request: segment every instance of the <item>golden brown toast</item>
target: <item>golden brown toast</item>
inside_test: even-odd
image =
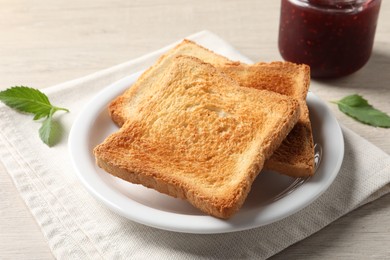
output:
[[[301,115],[299,120],[293,129],[272,156],[265,164],[265,168],[285,174],[294,177],[306,177],[314,174],[314,145],[308,107],[306,103],[306,97],[310,82],[310,68],[306,65],[300,65],[288,62],[257,63],[253,65],[248,65],[236,62],[219,66],[218,68],[236,80],[241,86],[269,90],[295,98],[300,102]]]
[[[300,115],[299,102],[292,98],[273,92],[242,87],[235,81],[211,65],[193,57],[185,56],[177,56],[159,72],[155,71],[149,75],[154,79],[141,98],[137,106],[136,116],[127,119],[119,131],[111,135],[101,144],[94,149],[97,164],[106,171],[129,182],[143,185],[174,197],[185,199],[205,213],[221,218],[229,218],[241,207],[249,192],[254,180],[262,168],[266,159],[270,157],[290,131],[298,120]]]
[[[254,65],[247,65],[240,63],[235,63],[226,58],[211,51],[189,40],[185,40],[162,56],[155,64],[142,74],[140,78],[127,90],[110,103],[109,108],[109,113],[115,123],[121,126],[129,118],[133,118],[137,117],[137,107],[141,99],[145,97],[144,92],[151,92],[154,85],[154,78],[152,75],[160,73],[168,66],[177,55],[184,55],[193,56],[213,65],[227,73],[237,81],[242,86],[260,89],[266,89],[293,97],[299,100],[301,105],[301,116],[300,120],[275,154],[266,163],[266,168],[293,177],[306,177],[314,174],[314,154],[312,133],[308,110],[306,103],[306,95],[308,90],[310,77],[309,68],[305,65],[301,65],[285,62],[263,63],[258,63]]]

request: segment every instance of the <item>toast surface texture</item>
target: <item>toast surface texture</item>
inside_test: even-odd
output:
[[[185,199],[204,212],[213,216],[225,219],[230,217],[241,207],[247,196],[254,180],[263,166],[266,159],[271,156],[299,119],[300,112],[298,100],[273,92],[243,87],[211,65],[193,57],[179,56],[174,58],[154,80],[149,89],[153,92],[139,102],[137,116],[126,120],[122,127],[94,149],[97,164],[106,171],[129,182],[143,185],[174,197]]]
[[[309,117],[309,111],[306,102],[306,98],[310,82],[310,71],[308,66],[285,62],[257,63],[253,65],[248,65],[237,62],[226,64],[218,68],[238,82],[241,86],[259,89],[264,89],[272,91],[295,98],[300,102],[301,115],[299,120],[287,137],[280,146],[266,163],[264,168],[286,174],[292,177],[305,177],[314,175],[314,143],[312,133],[311,123]]]
[[[164,71],[166,66],[168,66],[176,56],[183,55],[195,57],[205,62],[215,65],[222,65],[231,61],[226,58],[198,45],[191,41],[187,40],[183,40],[182,42],[159,58],[155,64],[145,71],[133,85],[121,95],[112,101],[109,105],[108,110],[111,117],[116,124],[120,126],[124,124],[127,119],[136,116],[137,112],[137,107],[141,99],[145,97],[145,93],[153,93],[151,88],[155,87],[154,80],[156,75],[158,75]]]
[[[309,112],[306,103],[306,97],[310,82],[310,74],[308,66],[304,65],[299,65],[287,62],[259,63],[254,65],[250,65],[234,62],[203,47],[189,40],[185,40],[162,56],[154,65],[144,72],[138,80],[129,89],[112,101],[108,108],[110,116],[116,124],[120,126],[124,124],[127,119],[137,117],[137,107],[147,93],[152,93],[152,89],[156,86],[154,83],[155,77],[158,77],[177,55],[186,55],[195,57],[216,67],[226,73],[238,82],[241,86],[269,90],[295,98],[300,102],[301,108],[301,113],[300,120],[276,152],[266,163],[266,168],[292,177],[306,177],[314,174],[314,149],[311,125],[309,118]]]

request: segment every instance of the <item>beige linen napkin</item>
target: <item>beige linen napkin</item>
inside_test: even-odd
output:
[[[309,206],[294,215],[272,224],[251,230],[225,234],[199,235],[170,232],[148,227],[128,220],[112,212],[93,198],[79,182],[71,165],[66,138],[50,149],[39,140],[38,133],[39,124],[1,104],[0,109],[0,155],[2,161],[31,212],[40,226],[55,257],[62,259],[190,259],[194,258],[211,259],[228,259],[247,258],[260,259],[269,257],[298,241],[316,232],[348,212],[389,192],[390,188],[390,156],[350,130],[343,128],[345,143],[345,155],[343,164],[337,178],[327,191]],[[55,114],[61,120],[65,133],[69,133],[72,124],[82,107],[99,91],[118,79],[146,68],[174,44],[163,49],[140,58],[82,78],[43,90],[53,103],[70,109],[71,113]],[[202,45],[234,60],[248,61],[224,41],[210,32],[204,31],[188,37]]]

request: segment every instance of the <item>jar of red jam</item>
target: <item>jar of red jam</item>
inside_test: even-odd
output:
[[[328,78],[345,76],[359,70],[368,60],[371,55],[381,0],[281,0],[281,10],[279,34],[279,49],[282,56],[285,60],[297,63],[301,63],[309,65],[311,70],[311,76],[315,78]]]

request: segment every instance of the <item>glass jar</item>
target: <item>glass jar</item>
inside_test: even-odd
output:
[[[328,78],[344,76],[352,73],[360,69],[368,60],[371,55],[381,0],[282,0],[279,33],[279,50],[282,56],[285,60],[297,63],[301,63],[309,65],[311,70],[311,76],[315,78]]]

